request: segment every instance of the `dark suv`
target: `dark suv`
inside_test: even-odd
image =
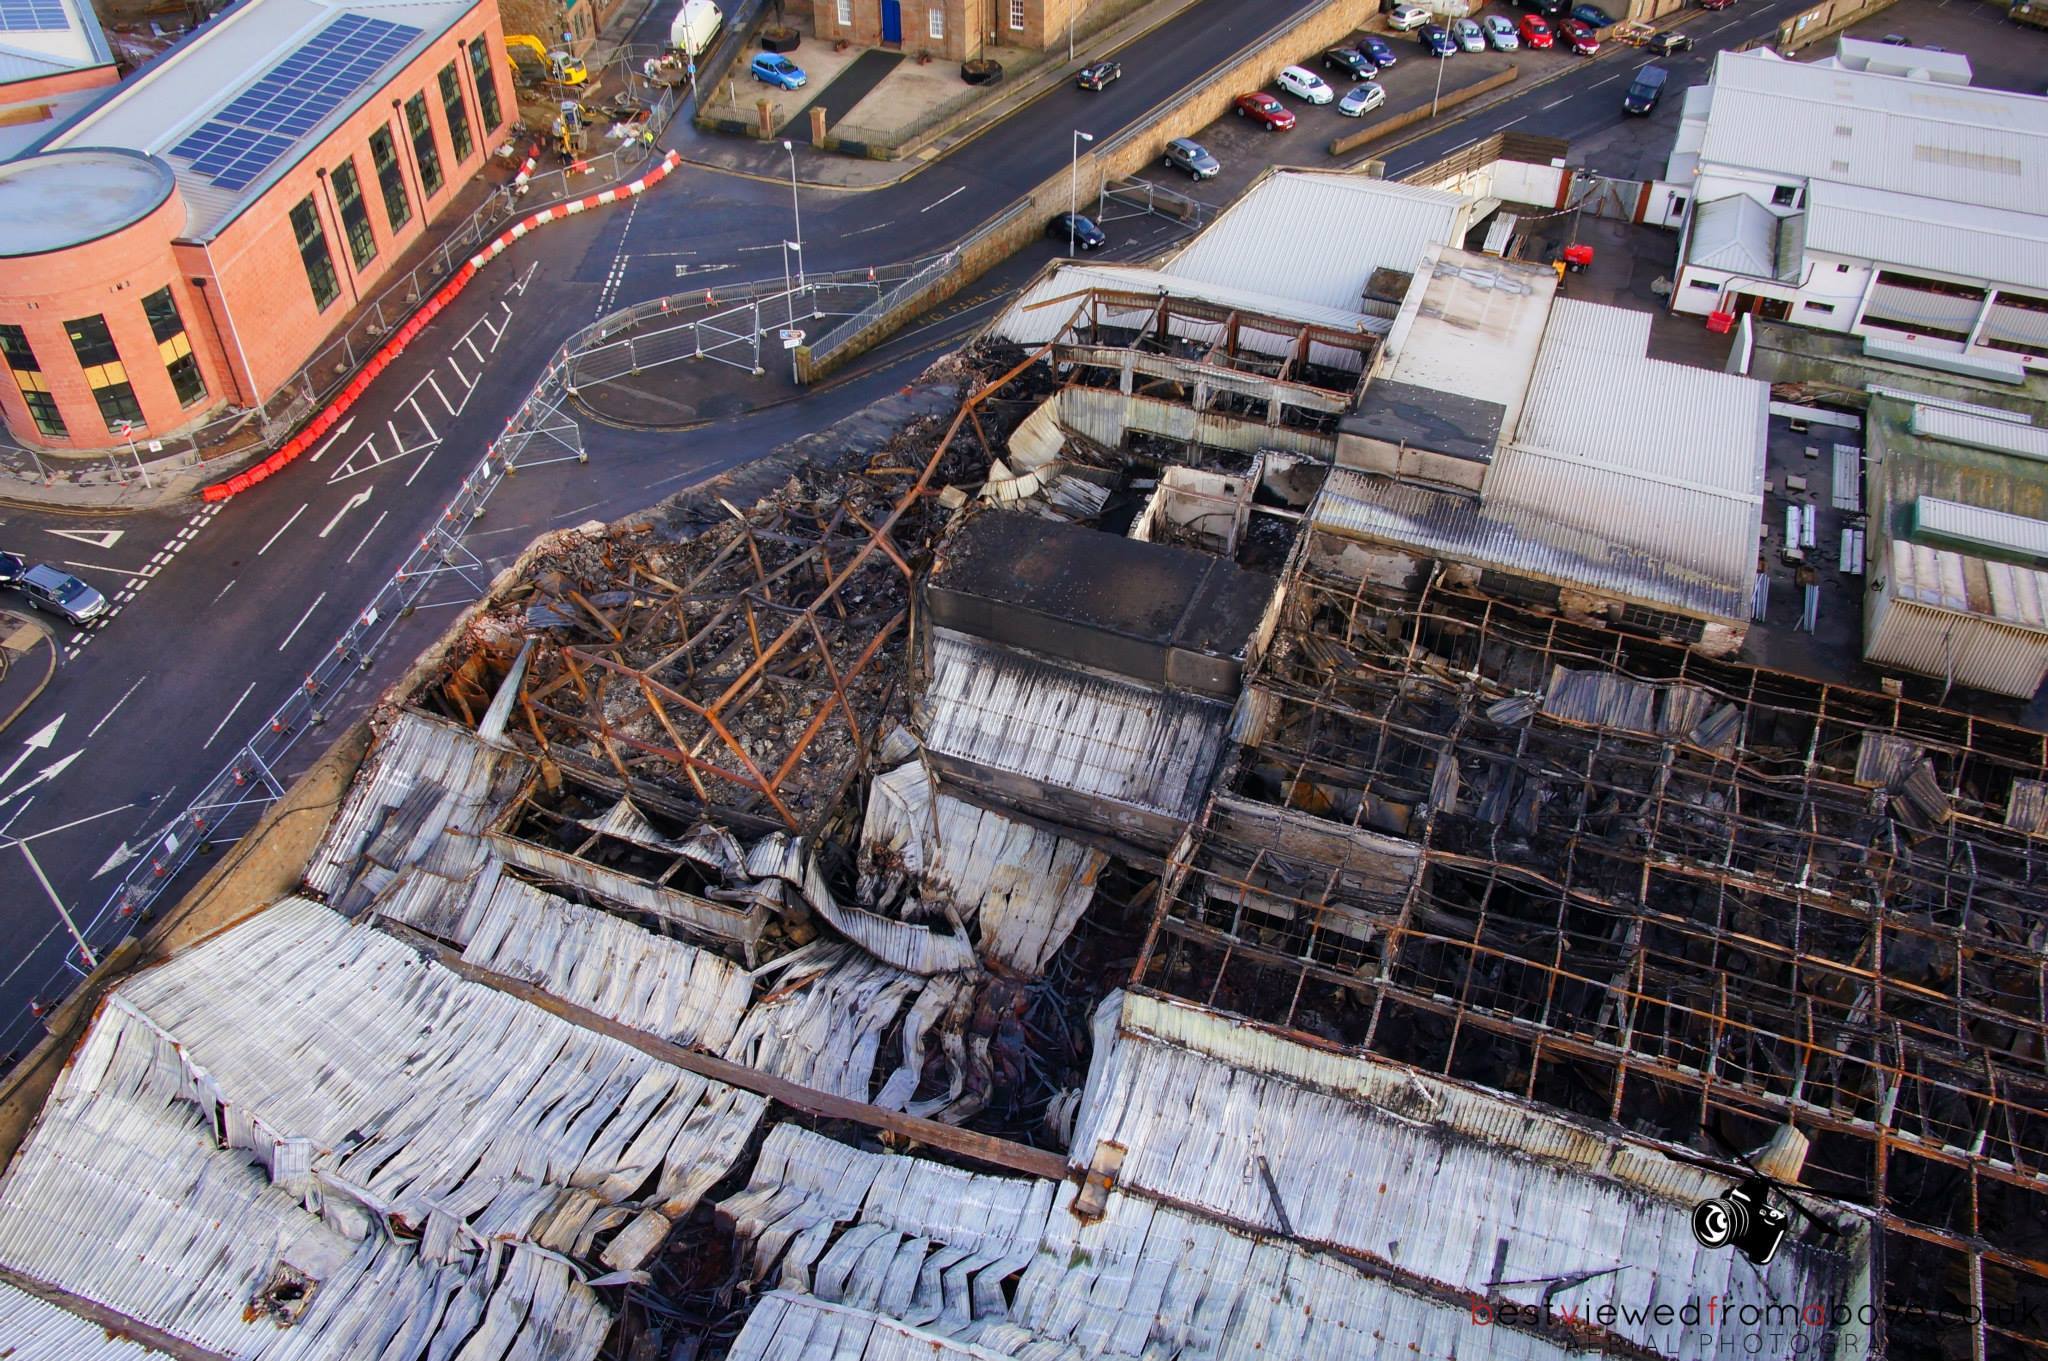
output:
[[[1377,67],[1373,61],[1358,49],[1350,47],[1338,47],[1326,51],[1323,56],[1323,63],[1326,68],[1341,71],[1355,79],[1368,79],[1377,74]]]

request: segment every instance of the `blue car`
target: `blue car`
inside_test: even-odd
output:
[[[1438,24],[1430,23],[1422,26],[1418,31],[1419,42],[1430,55],[1439,58],[1447,58],[1455,55],[1460,49],[1447,30]]]
[[[750,69],[753,79],[792,91],[803,88],[807,83],[807,78],[802,69],[781,54],[763,53],[753,58]]]
[[[1396,52],[1392,45],[1383,38],[1376,36],[1367,36],[1359,41],[1357,46],[1372,62],[1378,68],[1383,71],[1395,65],[1397,60]]]

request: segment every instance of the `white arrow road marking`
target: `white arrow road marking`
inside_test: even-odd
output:
[[[45,529],[48,533],[71,540],[87,544],[103,550],[111,549],[125,534],[126,530],[107,530],[99,531],[56,529]]]
[[[1,786],[38,750],[46,750],[53,744],[60,727],[66,716],[61,714],[23,741],[25,750],[0,775]]]
[[[123,840],[114,852],[112,852],[91,877],[96,879],[118,868],[140,855],[140,848],[132,847]]]
[[[60,775],[84,753],[81,749],[47,766],[32,779],[8,796],[10,799]]]
[[[316,537],[325,539],[349,511],[365,504],[371,499],[373,488],[367,488],[343,504]]]
[[[316,463],[341,435],[345,434],[353,424],[355,417],[351,416],[339,425],[333,428],[328,438],[322,441],[318,448],[308,456],[308,463]]]

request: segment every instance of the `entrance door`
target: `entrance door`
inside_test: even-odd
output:
[[[902,41],[902,32],[900,0],[881,0],[882,30],[882,40],[885,44],[900,45]]]

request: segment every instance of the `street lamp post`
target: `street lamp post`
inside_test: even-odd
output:
[[[791,243],[784,240],[782,251],[785,275],[785,296],[788,316],[787,329],[783,338],[785,346],[791,357],[792,383],[800,382],[796,351],[796,333],[794,313],[794,295],[791,286],[789,258]]]
[[[784,140],[782,144],[790,159],[793,215],[795,227],[796,249],[798,253],[797,270],[797,283],[800,288],[804,286],[804,264],[802,255],[803,243],[801,224],[800,203],[798,194],[797,168],[792,141]]]
[[[1432,99],[1430,114],[1432,119],[1436,116],[1441,93],[1441,88],[1444,70],[1448,63],[1448,58],[1438,53],[1435,58],[1437,66],[1435,89]]]
[[[1076,249],[1078,202],[1078,150],[1081,143],[1094,141],[1093,135],[1076,129],[1073,133],[1072,154],[1070,166],[1069,257],[1074,256]]]

